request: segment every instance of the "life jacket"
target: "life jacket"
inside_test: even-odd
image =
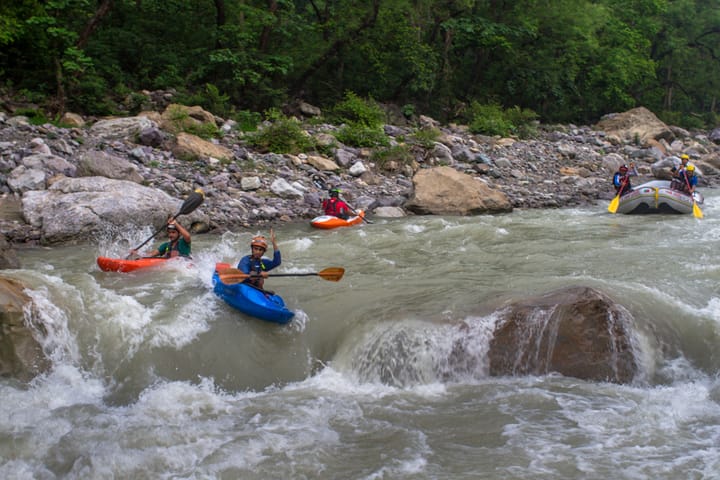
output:
[[[167,242],[161,245],[159,249],[162,256],[169,258],[180,256],[189,257],[190,255],[190,245],[185,242],[184,238],[180,237],[174,242]]]
[[[344,202],[341,202],[338,198],[332,197],[334,198],[326,199],[323,203],[323,207],[326,215],[339,216],[342,212],[340,207],[345,207]]]
[[[250,273],[255,273],[259,275],[262,271],[266,270],[266,268],[262,258],[258,260],[251,259],[250,264]],[[259,288],[262,288],[264,283],[264,279],[259,276],[255,277],[251,277],[246,280],[246,282]]]
[[[620,193],[622,187],[622,194],[627,193],[632,190],[632,186],[629,175],[627,173],[624,175],[619,172],[616,172],[613,178],[613,184],[617,193]]]

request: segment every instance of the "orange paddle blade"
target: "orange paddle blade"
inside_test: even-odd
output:
[[[329,267],[324,269],[317,273],[317,275],[326,280],[336,282],[342,279],[345,271],[344,268],[338,267]]]

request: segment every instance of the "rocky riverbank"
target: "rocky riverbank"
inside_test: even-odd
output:
[[[393,145],[401,144],[419,128],[437,131],[435,141],[412,148],[413,159],[379,162],[372,149],[353,148],[340,144],[333,135],[337,126],[304,122],[303,129],[329,152],[292,155],[260,152],[249,147],[246,136],[234,124],[195,107],[183,107],[186,120],[212,124],[223,133],[219,140],[207,141],[183,131],[167,117],[170,106],[164,112],[147,112],[136,117],[96,120],[68,115],[62,123],[75,126],[31,125],[26,117],[0,112],[0,191],[4,197],[0,211],[0,227],[7,241],[17,244],[81,242],[109,223],[125,226],[151,223],[157,228],[190,192],[200,187],[207,196],[199,214],[189,219],[195,232],[219,232],[260,226],[267,223],[305,221],[320,213],[319,206],[328,186],[340,186],[346,199],[354,208],[367,210],[371,216],[397,216],[421,213],[468,214],[505,212],[517,208],[556,208],[594,204],[614,197],[609,179],[620,164],[634,162],[644,177],[669,178],[669,169],[682,153],[688,153],[700,172],[700,188],[715,186],[720,170],[720,132],[691,132],[664,124],[645,108],[609,115],[594,126],[539,126],[537,138],[523,140],[472,135],[464,126],[445,126],[423,116],[413,126],[386,125],[385,132]],[[445,191],[429,191],[432,205],[424,204],[417,194],[417,173],[439,172],[425,182]],[[81,216],[81,207],[94,212],[78,222],[53,220],[54,204],[74,206],[73,217]],[[445,166],[460,174],[446,182],[437,181]],[[162,195],[143,202],[147,188]],[[492,196],[500,201],[483,202],[483,198]],[[468,197],[476,204],[466,206]],[[138,203],[134,210],[127,204]]]

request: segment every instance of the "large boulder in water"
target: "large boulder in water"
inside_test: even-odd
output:
[[[502,320],[498,322],[489,350],[489,370],[491,375],[542,375],[554,372],[567,376],[589,380],[625,383],[631,382],[639,370],[633,345],[630,314],[604,294],[590,287],[571,287],[552,292],[540,297],[526,299],[510,305]]]
[[[81,177],[79,178],[61,178],[51,185],[47,190],[26,192],[22,199],[23,216],[30,225],[41,230],[42,235],[41,242],[47,244],[89,241],[95,240],[97,236],[116,228],[140,227],[150,225],[156,229],[163,228],[169,217],[178,213],[181,202],[162,191],[125,180],[115,180],[102,177]],[[196,231],[195,225],[209,225],[208,216],[197,209],[187,215],[183,215],[179,220],[186,228]]]
[[[418,171],[413,178],[414,190],[413,195],[405,205],[405,208],[417,214],[452,215],[474,215],[486,213],[512,212],[512,204],[504,193],[490,187],[478,179],[449,167],[437,167]]]
[[[17,281],[0,277],[0,376],[10,376],[26,382],[49,368],[50,363],[43,353],[42,347],[33,336],[32,332],[26,325],[26,315],[35,315],[32,301],[24,292],[24,286]]]

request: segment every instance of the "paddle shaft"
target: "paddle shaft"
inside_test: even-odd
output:
[[[352,214],[356,216],[359,216],[357,212],[354,207],[353,207],[343,198],[339,198],[349,207]],[[363,221],[369,224],[372,224],[373,222],[369,220],[364,215],[360,217]]]
[[[319,272],[299,273],[284,273],[272,274],[268,273],[267,277],[297,277],[318,276],[329,281],[339,281],[344,274],[344,269],[340,267],[329,267]],[[232,282],[235,283],[243,281],[249,278],[265,277],[264,275],[252,274],[245,273],[236,268],[228,268],[218,271],[221,281],[228,283]]]
[[[154,238],[161,232],[166,228],[164,227],[161,228],[154,233],[142,243],[135,248],[134,250],[138,250],[148,243],[148,242]],[[177,218],[180,214],[176,214],[175,216],[171,217],[171,221]]]
[[[204,201],[204,194],[199,190],[195,190],[184,202],[177,214],[174,215],[170,220],[174,220],[179,216],[191,213]],[[151,236],[133,250],[137,251],[158,235],[161,232],[166,228],[166,226],[159,229]]]

